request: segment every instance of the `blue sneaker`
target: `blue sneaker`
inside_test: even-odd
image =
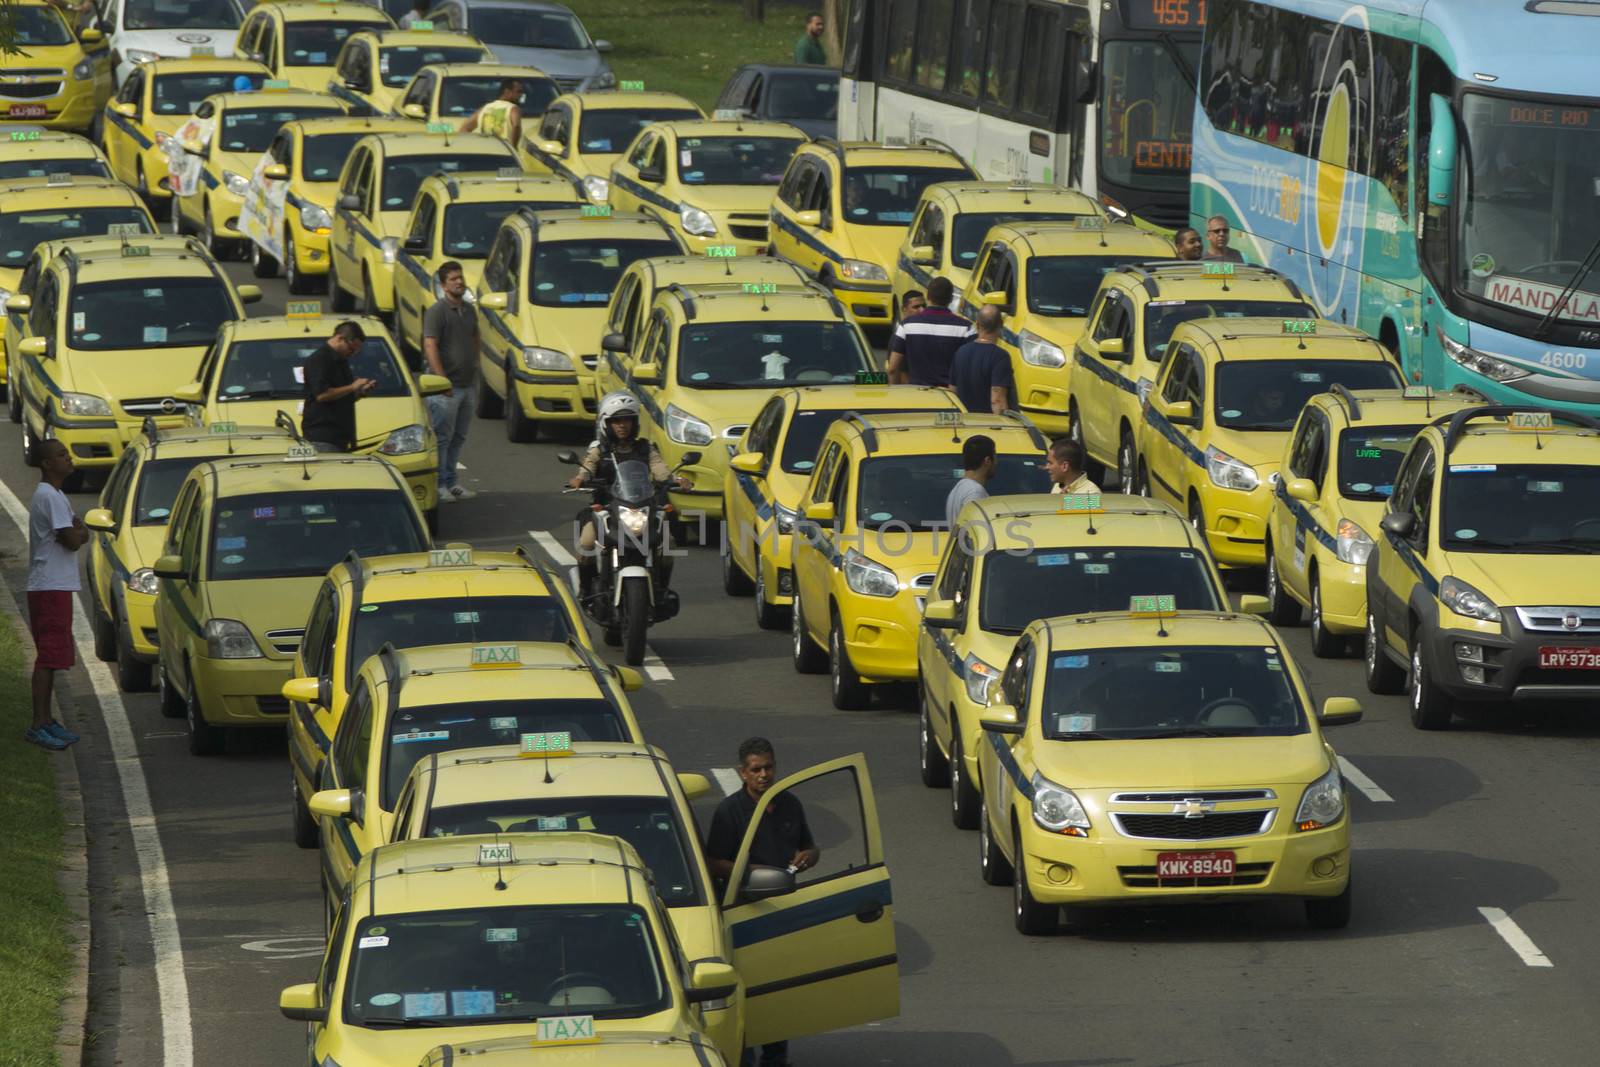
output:
[[[43,729],[47,731],[53,736],[69,745],[76,743],[80,740],[79,736],[66,728],[57,721],[51,720]]]
[[[25,740],[51,751],[60,751],[69,747],[69,743],[60,739],[51,733],[44,727],[31,727],[25,731]]]

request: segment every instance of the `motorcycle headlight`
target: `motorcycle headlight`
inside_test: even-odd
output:
[[[969,700],[981,707],[987,707],[990,693],[994,685],[998,683],[1001,673],[996,667],[978,658],[975,654],[969,653],[964,660],[963,675]]]
[[[299,210],[301,224],[306,230],[321,231],[331,231],[332,219],[330,212],[325,208],[316,204],[304,203]]]
[[[673,404],[669,403],[666,409],[666,427],[669,438],[677,443],[703,446],[711,443],[713,435],[709,424]]]
[[[1064,366],[1066,358],[1062,349],[1056,345],[1047,341],[1031,331],[1025,330],[1019,334],[1019,346],[1022,360],[1031,365],[1048,368],[1058,368]]]
[[[1364,566],[1368,561],[1373,547],[1373,542],[1369,535],[1358,525],[1349,519],[1341,518],[1336,529],[1336,556],[1342,562]]]
[[[1043,829],[1069,836],[1086,837],[1090,822],[1081,803],[1072,791],[1047,779],[1036,771],[1032,777],[1033,795],[1032,812],[1035,823]]]
[[[159,580],[151,568],[141,568],[130,573],[125,583],[127,588],[131,591],[148,595],[157,595],[159,588]]]
[[[160,54],[153,51],[138,49],[129,49],[124,54],[125,58],[130,62],[136,64],[142,64],[154,61],[161,58]]]
[[[83,81],[90,80],[93,76],[93,63],[91,59],[86,57],[78,62],[74,67],[72,71],[72,79],[79,81]]]
[[[524,347],[521,352],[521,359],[525,367],[531,371],[569,371],[573,369],[572,359],[565,353],[541,347]]]
[[[619,505],[618,510],[619,521],[625,533],[637,537],[642,535],[646,528],[649,513],[648,509],[640,508],[633,508]]]
[[[399,238],[390,236],[381,238],[380,243],[382,261],[386,264],[394,264],[400,245]]]
[[[857,594],[881,597],[892,597],[898,594],[900,588],[898,579],[892,571],[870,559],[855,549],[848,549],[844,556],[843,568],[848,587]]]
[[[72,416],[110,416],[112,412],[108,402],[101,397],[73,392],[62,392],[59,399],[60,408],[64,414]]]
[[[398,455],[416,453],[422,451],[425,445],[425,430],[421,424],[413,424],[395,430],[390,433],[378,450],[383,455]]]
[[[223,182],[228,191],[235,196],[243,197],[247,194],[249,187],[249,177],[225,169],[222,173]]]
[[[1532,372],[1505,360],[1454,341],[1441,330],[1435,331],[1447,356],[1459,365],[1498,382],[1510,382],[1531,376]]]
[[[785,507],[780,504],[774,504],[774,512],[778,533],[783,534],[792,534],[798,515],[797,511]]]
[[[839,273],[842,277],[857,281],[888,281],[888,274],[884,267],[875,263],[854,259],[843,259],[839,266]]]
[[[1440,600],[1453,612],[1462,616],[1489,622],[1501,622],[1501,612],[1491,599],[1472,586],[1452,576],[1446,576],[1440,583]]]
[[[1208,474],[1213,483],[1219,487],[1245,491],[1254,490],[1259,484],[1258,475],[1253,468],[1214,446],[1206,446],[1205,457]]]
[[[602,203],[607,200],[609,192],[609,179],[595,175],[589,175],[582,178],[582,185],[587,196],[595,203]]]
[[[1339,767],[1335,764],[1322,776],[1306,788],[1296,814],[1296,823],[1299,830],[1304,831],[1318,829],[1332,824],[1343,816],[1345,805],[1344,792]]]
[[[716,235],[718,231],[715,221],[705,210],[684,203],[680,208],[680,217],[684,230],[691,235],[708,237]]]
[[[218,659],[262,658],[262,654],[249,630],[240,622],[228,619],[211,619],[205,624],[203,632],[207,642],[209,658]]]

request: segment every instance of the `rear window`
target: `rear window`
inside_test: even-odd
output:
[[[945,454],[896,456],[865,459],[860,465],[857,495],[859,523],[862,529],[908,528],[914,532],[945,529],[945,501],[965,472],[960,451]],[[1001,452],[993,475],[986,487],[990,496],[1049,492],[1050,483],[1042,455],[1020,455]]]
[[[209,576],[214,581],[320,575],[353,550],[363,557],[423,551],[430,545],[404,490],[311,490],[259,493],[222,498],[216,503],[213,516]]]

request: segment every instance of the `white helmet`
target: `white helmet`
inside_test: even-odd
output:
[[[608,446],[615,445],[615,439],[610,430],[611,421],[620,417],[631,417],[638,423],[640,412],[640,406],[636,397],[628,391],[615,391],[604,396],[598,405],[597,418],[597,436]]]

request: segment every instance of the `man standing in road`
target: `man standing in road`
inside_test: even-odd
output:
[[[1226,217],[1218,215],[1207,220],[1207,242],[1208,246],[1204,259],[1208,261],[1222,261],[1243,263],[1243,256],[1229,245],[1231,228]]]
[[[963,444],[962,456],[965,473],[948,495],[945,506],[947,528],[953,532],[962,509],[969,501],[985,499],[989,495],[986,486],[997,468],[997,457],[995,441],[987,435],[978,434],[971,437]]]
[[[88,533],[61,488],[75,468],[68,448],[59,440],[46,438],[35,445],[35,457],[41,471],[41,480],[32,498],[29,513],[29,561],[26,594],[30,625],[37,653],[31,681],[32,719],[24,739],[48,750],[61,751],[80,739],[52,718],[51,709],[55,671],[70,669],[75,662],[72,632],[73,600],[81,585],[75,554],[88,540]]]
[[[520,103],[524,96],[524,83],[515,77],[502,78],[498,99],[486,104],[464,122],[460,129],[462,133],[478,132],[497,137],[515,149],[521,142],[522,113]]]
[[[706,856],[712,875],[720,883],[725,883],[732,875],[737,854],[759,802],[776,780],[775,754],[771,742],[761,737],[750,737],[739,746],[737,771],[743,787],[723,800],[714,813],[707,838]],[[785,868],[795,875],[817,865],[821,854],[812,835],[801,802],[791,793],[779,793],[767,808],[753,838],[749,858],[750,866]],[[788,1067],[787,1041],[762,1045],[758,1062],[754,1049],[746,1050],[740,1067]]]
[[[1046,455],[1046,469],[1052,481],[1051,494],[1097,494],[1101,490],[1085,473],[1085,460],[1083,448],[1070,438],[1061,438],[1052,442]]]
[[[365,333],[356,322],[346,321],[338,324],[329,339],[308,357],[304,369],[304,403],[301,422],[303,436],[321,452],[348,452],[353,450],[356,439],[355,403],[358,399],[369,394],[377,383],[372,379],[355,377],[348,361],[364,346]]]
[[[1003,314],[998,306],[986,305],[980,309],[975,321],[976,339],[961,346],[955,353],[950,366],[950,385],[969,412],[998,414],[1017,408],[1014,392],[1014,378],[1010,357],[998,344],[1003,324]]]
[[[828,62],[821,40],[824,30],[824,16],[818,12],[810,12],[807,17],[804,32],[794,46],[794,62],[800,64],[826,66]]]
[[[1173,239],[1175,250],[1175,258],[1186,261],[1199,261],[1202,257],[1202,242],[1199,232],[1192,227],[1185,227],[1176,231]]]
[[[904,314],[890,339],[887,366],[890,383],[897,384],[947,386],[950,382],[950,366],[955,353],[973,335],[970,321],[948,309],[954,295],[954,285],[945,277],[936,277],[929,283],[924,304],[917,312]]]
[[[438,442],[439,461],[438,498],[441,503],[461,501],[476,494],[458,483],[457,463],[469,429],[475,398],[479,334],[475,308],[464,300],[466,288],[462,266],[451,259],[440,265],[436,276],[445,295],[426,310],[422,325],[424,355],[429,372],[450,379],[450,393],[426,398],[432,426]]]

